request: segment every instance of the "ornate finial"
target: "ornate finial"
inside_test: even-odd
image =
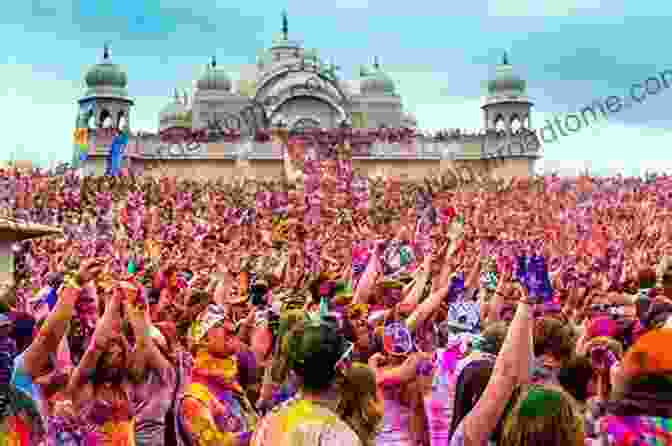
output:
[[[103,59],[106,61],[110,59],[110,46],[109,42],[105,42],[104,47]]]
[[[375,55],[374,60],[373,66],[377,71],[380,67],[378,56],[376,56]]]
[[[176,87],[174,90],[174,98],[176,103],[179,103],[180,98],[179,95],[178,90]]]
[[[282,19],[282,31],[284,40],[288,40],[288,19],[287,12],[283,10]]]
[[[509,65],[507,52],[505,51],[504,51],[502,64],[505,65]]]
[[[189,106],[189,103],[188,94],[185,88],[183,91],[183,96],[184,104],[185,106]]]
[[[216,56],[213,55],[211,58],[211,62],[210,64],[211,68],[215,68],[217,64],[216,60]]]

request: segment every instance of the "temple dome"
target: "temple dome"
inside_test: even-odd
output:
[[[231,91],[232,85],[232,81],[226,72],[222,69],[217,67],[215,58],[213,58],[211,63],[207,65],[203,73],[196,83],[196,88],[200,90],[210,90]]]
[[[505,53],[502,64],[498,65],[496,68],[495,78],[488,82],[488,91],[491,95],[504,94],[514,94],[523,95],[526,90],[526,81],[521,78],[513,72],[512,66],[508,62],[507,58]]]
[[[122,70],[120,66],[111,62],[108,48],[105,48],[105,50],[102,62],[91,67],[85,76],[85,83],[88,88],[108,87],[122,88],[126,88],[127,84],[127,74]]]
[[[366,69],[361,71],[362,80],[360,84],[360,90],[363,95],[379,94],[390,95],[395,93],[395,84],[392,78],[383,71],[377,63],[375,63],[373,72],[368,72]]]
[[[188,120],[189,112],[188,108],[181,101],[176,90],[175,96],[173,101],[162,108],[159,114],[159,119],[160,123],[176,121],[182,122]]]

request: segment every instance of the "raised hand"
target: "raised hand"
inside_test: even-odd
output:
[[[102,271],[104,266],[104,261],[100,259],[89,259],[81,264],[79,270],[78,275],[82,285],[86,284],[97,277]]]

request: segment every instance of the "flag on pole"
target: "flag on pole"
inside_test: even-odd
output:
[[[74,132],[74,143],[79,153],[79,160],[83,161],[88,158],[88,128],[77,128]]]
[[[114,139],[110,147],[108,154],[108,165],[107,174],[111,176],[115,176],[119,175],[123,158],[124,150],[128,143],[128,135],[124,132],[120,132]]]

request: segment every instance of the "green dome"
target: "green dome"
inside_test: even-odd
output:
[[[93,66],[86,74],[85,81],[88,88],[107,87],[126,88],[127,84],[127,74],[116,64],[111,63],[108,58],[101,63]]]
[[[174,121],[179,123],[186,124],[188,120],[189,115],[189,111],[187,107],[181,102],[179,96],[176,91],[175,96],[173,101],[162,108],[159,114],[159,119],[160,123],[167,122],[172,122]]]
[[[395,94],[395,84],[392,78],[380,69],[377,63],[374,66],[374,71],[369,72],[362,68],[359,75],[363,78],[361,82],[361,87],[360,87],[362,94]]]
[[[504,63],[496,67],[496,71],[495,78],[488,83],[488,90],[490,94],[505,93],[524,94],[526,90],[526,82],[518,76],[514,74],[511,65],[509,65],[505,58]]]
[[[217,90],[230,91],[232,87],[232,83],[230,78],[226,72],[222,69],[217,67],[215,58],[213,58],[212,62],[208,65],[203,73],[196,83],[196,87],[200,90]]]

